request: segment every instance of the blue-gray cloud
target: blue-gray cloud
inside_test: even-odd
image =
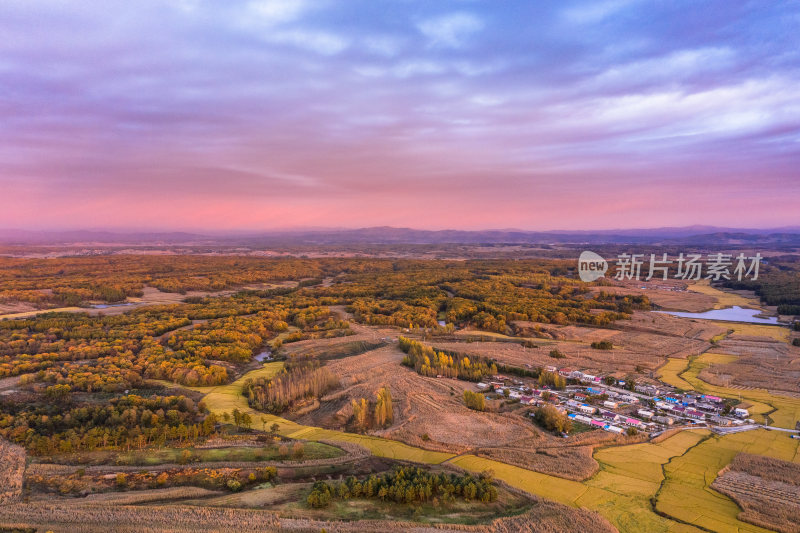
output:
[[[74,199],[120,191],[138,199],[155,187],[174,195],[191,188],[194,194],[286,205],[303,195],[335,218],[341,196],[400,199],[418,203],[425,212],[442,201],[469,206],[480,199],[487,201],[486,225],[566,226],[539,218],[548,202],[568,203],[577,196],[610,202],[615,190],[644,198],[671,182],[700,214],[695,222],[707,222],[734,203],[709,208],[698,192],[737,186],[759,205],[774,204],[774,209],[750,214],[749,224],[785,223],[800,199],[800,11],[796,2],[649,2],[626,0],[571,2],[397,2],[291,0],[86,2],[7,0],[0,4],[0,181],[9,202],[28,207],[47,204],[48,193]],[[529,198],[532,209],[504,225],[501,218],[519,198]],[[13,225],[21,211],[9,211],[0,225]],[[676,211],[665,203],[664,223]],[[420,216],[411,210],[406,224],[415,224]],[[628,217],[645,212],[637,202]],[[54,208],[50,224],[64,215]],[[248,223],[272,224],[269,218]],[[608,225],[625,225],[621,217]]]

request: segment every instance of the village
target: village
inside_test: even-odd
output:
[[[535,407],[551,405],[567,416],[575,426],[606,430],[611,433],[632,435],[642,432],[655,436],[668,429],[707,427],[718,433],[729,433],[757,428],[747,409],[733,406],[738,402],[715,396],[681,391],[662,383],[631,383],[608,376],[600,376],[566,368],[559,369],[549,365],[543,371],[563,377],[567,385],[562,389],[541,386],[538,382],[526,383],[526,378],[497,375],[490,381],[477,383],[478,390],[492,397],[518,400],[520,404]]]

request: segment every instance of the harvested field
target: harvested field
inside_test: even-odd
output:
[[[531,502],[526,499],[529,510],[522,514],[496,519],[481,525],[413,522],[369,519],[350,522],[318,518],[280,517],[277,512],[239,507],[202,507],[182,504],[162,505],[106,505],[102,507],[59,499],[48,503],[14,504],[0,508],[0,524],[12,527],[37,527],[58,533],[67,532],[104,533],[108,531],[127,533],[189,533],[199,531],[241,531],[245,533],[260,533],[276,531],[291,531],[301,533],[318,533],[323,530],[342,533],[364,533],[378,531],[401,531],[415,533],[473,532],[478,533],[564,533],[578,530],[587,533],[612,533],[617,530],[598,514],[589,511],[569,508],[551,501],[535,498]]]
[[[656,508],[670,517],[714,531],[761,532],[765,529],[740,521],[737,517],[740,511],[739,507],[731,500],[710,489],[719,472],[741,452],[762,455],[800,463],[797,440],[791,440],[785,432],[758,430],[721,436],[713,435],[684,454],[673,459],[664,468],[666,479],[656,497]]]
[[[727,333],[728,327],[717,322],[706,320],[677,317],[663,313],[635,311],[630,320],[617,321],[615,325],[625,330],[641,331],[655,334],[680,337],[687,339],[706,341],[710,342],[712,338]]]
[[[653,313],[645,315],[634,315],[634,320],[617,323],[623,330],[617,330],[568,326],[561,328],[548,327],[560,340],[531,339],[537,347],[529,348],[515,342],[456,342],[433,339],[430,344],[436,348],[472,356],[481,356],[493,359],[500,363],[520,367],[543,367],[551,365],[601,373],[611,373],[621,376],[637,373],[637,367],[643,371],[654,370],[663,363],[665,357],[679,357],[683,358],[701,353],[711,345],[706,340],[721,330],[706,325]],[[591,342],[577,341],[581,338],[592,340],[610,340],[614,345],[613,350],[599,350],[591,348]],[[561,359],[554,359],[548,355],[555,348],[567,357]]]
[[[742,472],[751,475],[758,476],[768,481],[773,481],[790,484],[796,486],[800,486],[800,461],[791,462],[762,455],[755,455],[747,453],[740,453],[734,459],[728,467],[732,470]]]
[[[763,456],[744,453],[740,453],[722,472],[712,485],[714,489],[732,498],[743,510],[737,517],[743,521],[785,533],[800,533],[800,464]]]
[[[242,509],[207,508],[176,505],[141,506],[137,505],[81,505],[72,500],[56,500],[47,502],[21,503],[0,506],[0,523],[7,527],[24,527],[33,526],[58,533],[63,532],[75,532],[98,533],[112,531],[120,533],[184,533],[208,531],[236,531],[248,533],[258,533],[279,529],[280,521],[274,513],[260,510]]]
[[[504,448],[484,449],[477,451],[480,456],[511,464],[539,472],[576,481],[581,481],[589,478],[597,472],[599,466],[592,456],[594,448],[590,446],[577,446],[573,447],[547,448],[532,449],[526,448]]]
[[[422,447],[458,453],[480,446],[501,446],[537,437],[537,431],[530,422],[519,415],[472,411],[464,405],[462,397],[465,389],[474,390],[474,385],[464,381],[423,377],[400,364],[404,354],[395,346],[389,346],[358,355],[330,362],[327,367],[340,378],[342,388],[322,398],[321,407],[298,418],[299,423],[342,430],[352,413],[351,399],[373,398],[379,388],[385,386],[391,391],[394,408],[394,423],[388,428],[374,434]]]
[[[800,487],[786,483],[765,480],[764,478],[732,470],[725,472],[715,480],[711,487],[734,501],[744,510],[736,517],[745,522],[784,533],[800,533]]]
[[[714,308],[718,301],[716,295],[687,290],[687,282],[672,280],[660,280],[647,283],[639,281],[627,281],[623,282],[615,281],[618,285],[610,286],[592,287],[592,292],[597,293],[603,291],[607,293],[626,295],[640,295],[647,296],[654,305],[663,310],[690,312],[703,312]]]
[[[219,491],[215,491],[198,487],[171,487],[162,489],[142,490],[126,492],[111,492],[96,494],[90,494],[80,501],[82,504],[91,505],[131,505],[149,503],[154,503],[178,500],[184,500],[192,498],[207,498],[221,495],[223,493]],[[48,495],[47,500],[53,497]]]
[[[21,495],[25,470],[26,460],[26,453],[24,449],[8,442],[0,438],[0,504],[16,501]]]

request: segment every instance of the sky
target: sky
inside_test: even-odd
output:
[[[435,229],[608,229],[706,224],[731,227],[776,227],[800,224],[800,1],[572,1],[190,0],[2,0],[0,14],[0,228],[51,229],[154,229],[234,231],[316,227],[396,226]]]

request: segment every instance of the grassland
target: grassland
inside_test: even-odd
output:
[[[740,509],[732,500],[709,488],[722,468],[731,462],[737,454],[743,452],[772,457],[793,462],[800,462],[798,443],[783,432],[760,430],[719,436],[714,435],[690,449],[687,453],[673,459],[664,467],[665,481],[656,497],[656,510],[680,521],[713,531],[732,531],[760,533],[768,530],[737,520]]]
[[[783,342],[788,342],[790,335],[790,328],[774,325],[755,324],[731,322],[719,322],[732,331],[731,337],[736,339],[736,336],[757,337],[768,337]]]
[[[689,285],[687,290],[714,297],[716,302],[712,308],[719,309],[735,306],[754,308],[762,309],[758,301],[754,299],[747,298],[739,294],[720,290],[711,286],[709,280],[700,280]]]
[[[288,459],[275,444],[271,446],[235,446],[220,448],[165,448],[136,450],[122,453],[104,450],[78,453],[48,458],[48,462],[60,464],[79,464],[94,465],[107,464],[131,466],[150,466],[166,464],[176,464],[186,460],[183,456],[186,451],[190,454],[189,461],[194,462],[244,462],[277,461]],[[303,448],[303,460],[329,459],[341,456],[343,451],[333,446],[318,442],[306,442]]]

